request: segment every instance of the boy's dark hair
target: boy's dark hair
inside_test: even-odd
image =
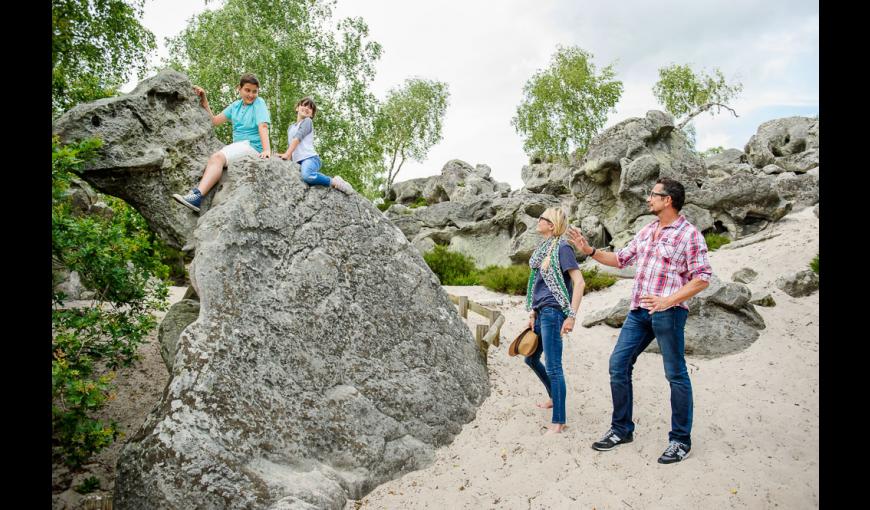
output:
[[[664,193],[670,196],[672,200],[672,206],[678,211],[680,211],[685,201],[685,190],[683,185],[679,182],[673,179],[665,177],[657,179],[656,184],[662,184]]]
[[[253,84],[259,88],[260,84],[258,80],[254,74],[250,73],[246,73],[241,76],[240,81],[239,88],[243,87],[247,83]]]
[[[316,105],[314,101],[311,97],[307,96],[300,100],[296,105],[297,107],[301,105],[311,108],[312,112],[311,118],[314,118],[316,114],[317,109]]]

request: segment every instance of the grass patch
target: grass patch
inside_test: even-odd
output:
[[[425,198],[421,197],[418,197],[415,202],[407,206],[411,209],[428,206],[429,205]]]
[[[709,251],[714,251],[722,246],[731,242],[731,240],[727,236],[715,233],[708,233],[703,235]]]
[[[381,211],[384,212],[391,206],[395,203],[394,201],[390,200],[384,200],[384,202],[375,206]]]
[[[819,254],[817,254],[813,260],[809,264],[811,269],[818,275],[819,273]]]

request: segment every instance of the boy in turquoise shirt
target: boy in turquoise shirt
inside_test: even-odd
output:
[[[173,198],[183,205],[199,213],[202,199],[220,179],[223,169],[233,162],[247,155],[255,155],[261,158],[270,158],[269,135],[268,131],[271,120],[268,109],[264,101],[258,97],[259,82],[253,74],[245,74],[240,77],[239,91],[241,98],[230,104],[219,115],[213,115],[208,103],[205,91],[200,87],[194,85],[194,91],[200,98],[200,102],[212,118],[212,124],[216,126],[231,121],[233,128],[233,142],[210,156],[200,183],[186,195],[172,194]]]

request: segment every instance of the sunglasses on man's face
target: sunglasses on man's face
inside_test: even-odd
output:
[[[649,195],[652,196],[669,197],[670,195],[666,193],[651,191]]]
[[[542,220],[546,221],[548,223],[552,226],[554,226],[554,223],[546,217],[540,216],[538,219],[539,221]]]

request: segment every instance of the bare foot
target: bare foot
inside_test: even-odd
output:
[[[551,424],[547,426],[547,432],[545,432],[545,436],[558,434],[563,432],[566,428],[566,424]]]
[[[553,407],[553,401],[551,400],[546,401],[548,402],[544,402],[535,404],[537,408],[545,409],[549,409]]]

